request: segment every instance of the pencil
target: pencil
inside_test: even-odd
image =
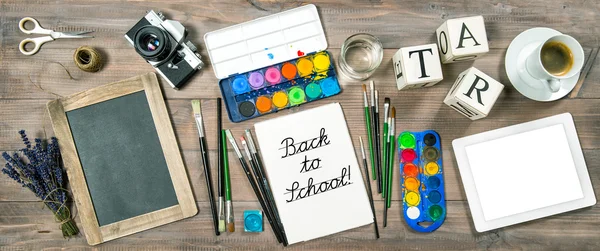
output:
[[[378,91],[374,89],[374,99],[373,103],[375,108],[373,114],[373,123],[374,127],[373,134],[374,141],[375,163],[377,167],[378,182],[378,186],[382,188],[378,193],[382,193],[383,188],[383,178],[382,180],[383,173],[381,163],[380,141],[379,118],[379,107],[378,102],[379,98]],[[373,81],[371,81],[371,85],[373,89]]]
[[[368,189],[368,195],[370,202],[371,209],[373,214],[374,225],[376,238],[379,239],[379,233],[377,220],[374,205],[371,185],[369,177],[367,162],[366,158],[363,144],[362,137],[359,136],[359,138],[361,150],[363,162],[363,166],[365,171],[366,179],[366,185]]]
[[[376,167],[374,163],[373,148],[373,143],[371,127],[370,113],[369,110],[365,84],[362,85],[363,91],[364,102],[365,120],[366,126],[369,143],[370,151],[370,156],[372,172],[372,176],[373,180],[376,180]]]
[[[211,212],[213,219],[214,230],[216,235],[219,236],[220,232],[218,226],[218,217],[216,209],[215,201],[213,195],[213,191],[211,178],[210,167],[210,163],[208,157],[208,152],[203,123],[203,120],[201,112],[201,105],[200,100],[191,100],[193,112],[199,135],[199,139],[200,149],[202,155],[202,159],[204,170],[207,188],[208,197],[209,199]]]
[[[279,214],[272,192],[267,178],[265,174],[260,156],[257,151],[252,135],[251,130],[247,129],[245,131],[247,142],[258,170],[260,176],[262,180],[262,184],[265,190],[266,194],[265,195],[271,206],[271,211],[273,214],[275,222],[278,226],[283,243],[284,246],[287,246],[288,244],[286,233],[281,221]]]
[[[251,172],[246,161],[239,148],[230,130],[226,130],[227,137],[231,144],[239,160],[243,170],[244,171],[249,182],[261,206],[267,217],[268,221],[272,228],[274,227],[270,213],[266,205],[263,197],[260,192],[254,177]],[[280,237],[277,232],[274,231],[279,242]]]
[[[382,159],[383,165],[382,163],[382,168],[383,188],[387,187],[387,165],[384,163],[387,163],[387,152],[388,146],[387,142],[388,134],[388,125],[389,115],[390,99],[386,97],[384,100],[384,114],[383,135],[382,142],[383,154]],[[382,198],[386,199],[387,195],[387,191],[385,188],[382,193]]]
[[[233,207],[232,203],[231,188],[230,176],[228,159],[228,155],[226,141],[226,134],[225,130],[222,130],[222,135],[223,153],[222,151],[223,157],[224,175],[226,208],[225,212],[226,216],[226,224],[228,232],[235,232],[235,227]]]
[[[382,193],[381,172],[380,166],[378,164],[377,155],[377,151],[378,147],[377,144],[378,140],[376,135],[377,127],[376,110],[375,99],[374,82],[370,80],[370,91],[371,109],[370,114],[371,116],[370,121],[371,131],[369,135],[372,142],[370,151],[371,155],[371,159],[373,160],[372,167],[376,172],[377,177],[376,180],[378,180],[377,185],[377,189],[378,193]]]
[[[222,127],[221,104],[221,98],[217,98],[216,102],[217,120],[217,131],[218,153],[217,165],[218,167],[218,209],[219,221],[218,226],[219,232],[226,232],[225,225],[225,202],[224,197],[225,185],[223,177],[224,176],[223,159]]]

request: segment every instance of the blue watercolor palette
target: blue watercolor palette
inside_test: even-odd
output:
[[[320,51],[295,59],[248,72],[233,75],[224,79],[220,80],[219,84],[229,117],[232,122],[239,122],[310,102],[329,97],[340,93],[341,89],[330,53],[326,51]]]
[[[401,133],[398,137],[398,148],[400,159],[400,180],[403,202],[402,204],[404,217],[408,225],[413,229],[419,232],[432,232],[441,226],[445,219],[446,211],[444,184],[442,161],[442,152],[440,138],[439,134],[431,129],[423,132],[412,132],[406,131]]]

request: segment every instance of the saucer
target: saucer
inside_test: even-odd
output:
[[[579,73],[570,78],[561,80],[561,87],[559,91],[553,93],[549,89],[545,80],[537,79],[530,75],[526,68],[526,60],[528,56],[532,54],[537,47],[546,40],[553,36],[563,34],[553,29],[540,27],[528,29],[524,31],[514,38],[508,48],[505,59],[505,69],[510,81],[518,92],[531,99],[538,101],[553,101],[561,98],[568,94],[575,86],[579,77]]]

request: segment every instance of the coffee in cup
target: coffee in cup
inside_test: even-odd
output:
[[[526,59],[526,68],[530,75],[545,82],[548,89],[552,92],[559,92],[561,85],[561,80],[570,78],[574,76],[580,71],[583,66],[584,60],[584,54],[582,46],[572,37],[564,34],[560,34],[549,38],[539,45],[537,49]]]
[[[559,41],[549,41],[542,46],[540,56],[542,65],[546,71],[555,76],[562,76],[566,74],[570,71],[573,66],[574,60],[572,52],[567,45]]]

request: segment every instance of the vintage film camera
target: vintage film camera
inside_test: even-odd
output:
[[[185,39],[187,35],[185,27],[179,22],[172,20],[166,20],[162,13],[151,10],[125,34],[125,38],[133,45],[139,55],[155,68],[158,73],[175,89],[179,89],[196,71],[202,68],[203,64],[201,57],[193,43]]]

